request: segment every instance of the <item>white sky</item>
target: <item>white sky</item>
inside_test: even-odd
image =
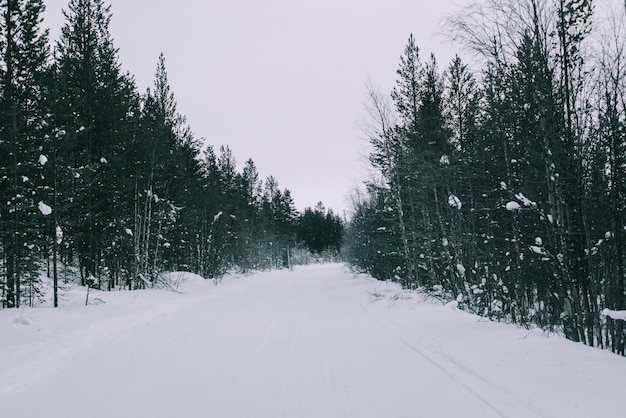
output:
[[[222,144],[230,146],[240,166],[250,157],[254,160],[262,178],[274,174],[281,188],[289,188],[294,196],[296,207],[301,210],[320,201],[340,214],[349,207],[347,196],[352,188],[366,176],[365,141],[358,125],[364,114],[365,83],[369,78],[386,92],[391,90],[395,81],[395,71],[409,34],[413,33],[425,61],[431,51],[437,55],[441,69],[446,68],[453,55],[450,46],[440,34],[439,22],[442,17],[458,9],[458,0],[179,0],[110,0],[113,15],[111,29],[123,68],[135,76],[140,92],[152,85],[159,52],[165,53],[170,84],[177,99],[179,112],[185,115],[195,134],[217,148]],[[51,39],[56,41],[63,21],[61,10],[67,8],[67,0],[48,0],[44,26],[51,28]]]

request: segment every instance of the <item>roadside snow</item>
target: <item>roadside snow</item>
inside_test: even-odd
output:
[[[3,417],[173,417],[357,417],[361,418],[386,417],[618,417],[623,413],[623,389],[626,385],[626,359],[534,330],[530,331],[490,322],[411,292],[363,276],[355,277],[342,265],[324,265],[224,279],[219,287],[194,275],[176,273],[167,278],[175,292],[159,290],[91,294],[107,303],[85,306],[81,289],[66,293],[60,309],[44,308],[0,311],[0,401]]]

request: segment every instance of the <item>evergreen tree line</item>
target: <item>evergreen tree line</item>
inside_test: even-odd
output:
[[[230,148],[202,147],[202,141],[196,138],[178,109],[168,81],[164,55],[159,56],[153,87],[140,94],[132,76],[122,70],[109,28],[112,13],[103,0],[69,0],[59,41],[51,49],[48,31],[41,28],[44,0],[0,0],[0,203],[0,279],[2,307],[15,307],[36,301],[42,294],[40,275],[45,266],[54,282],[54,305],[58,306],[58,286],[69,267],[79,271],[82,284],[105,289],[123,288],[132,289],[155,285],[162,270],[188,270],[212,279],[235,267],[244,270],[286,266],[294,249],[320,249],[299,232],[299,224],[310,216],[296,212],[290,190],[280,189],[274,177],[261,181],[253,160],[248,160],[240,173]],[[319,228],[343,228],[341,219],[328,212],[334,223],[322,223]]]
[[[602,315],[602,309],[625,310],[624,292],[626,176],[626,28],[623,10],[601,19],[591,0],[545,0],[487,1],[475,3],[445,21],[449,36],[475,55],[481,72],[474,72],[457,56],[442,73],[433,55],[424,62],[411,35],[399,63],[396,86],[388,97],[370,86],[366,129],[371,145],[370,162],[379,175],[353,196],[354,215],[346,231],[345,255],[355,267],[380,279],[397,281],[407,288],[423,288],[447,300],[456,300],[462,308],[492,318],[564,333],[567,338],[624,354],[624,323]]]

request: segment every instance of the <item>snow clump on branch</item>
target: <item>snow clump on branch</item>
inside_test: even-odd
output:
[[[46,216],[50,215],[52,212],[52,208],[46,204],[42,201],[41,200],[38,204],[38,208],[43,215]]]

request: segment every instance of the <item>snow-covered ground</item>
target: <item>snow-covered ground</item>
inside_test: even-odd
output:
[[[90,294],[94,305],[84,306],[84,291],[67,293],[60,309],[43,308],[0,311],[0,417],[117,417],[220,417],[318,417],[394,418],[407,417],[620,417],[625,415],[626,359],[537,331],[496,324],[440,304],[367,277],[354,277],[345,267],[335,264],[224,279],[220,285],[186,276],[180,293],[160,290]]]

